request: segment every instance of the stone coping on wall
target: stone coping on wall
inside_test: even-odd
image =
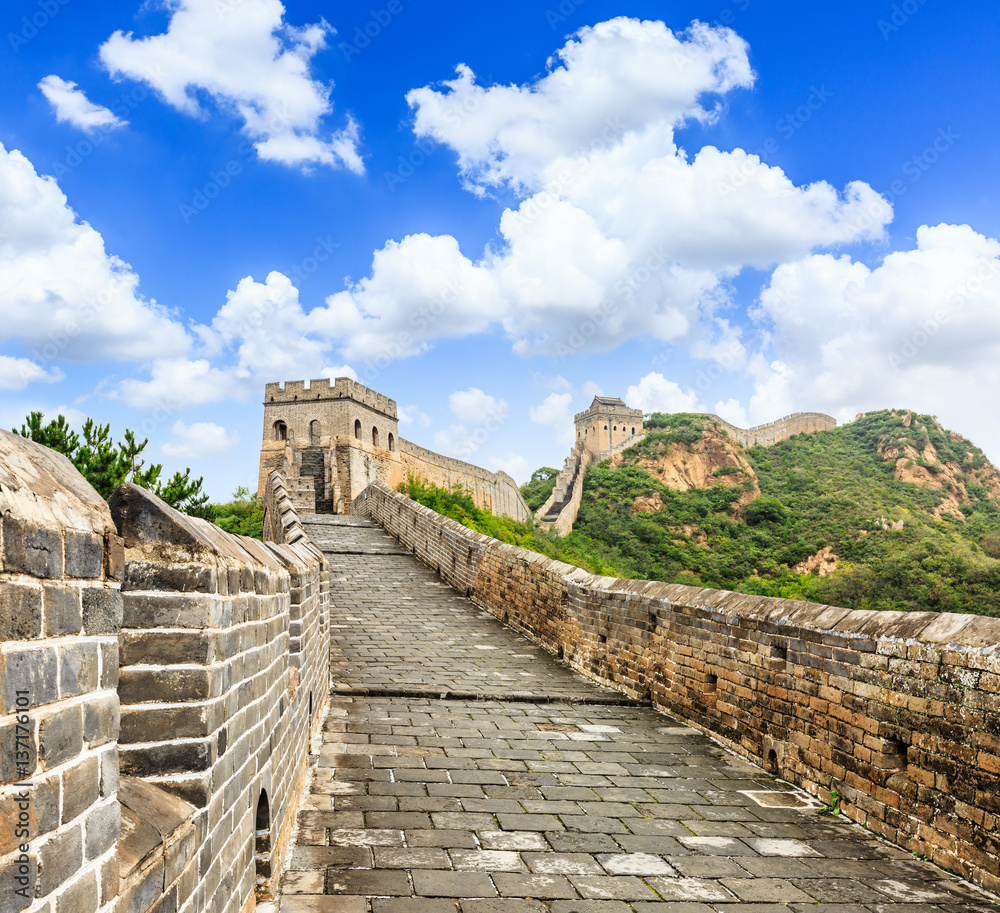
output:
[[[601,577],[469,530],[377,482],[352,503],[352,513],[368,515],[460,591],[594,679],[634,697],[643,697],[720,737],[734,749],[828,802],[837,791],[841,810],[876,833],[994,891],[1000,887],[1000,619],[969,615],[864,611],[666,583]]]

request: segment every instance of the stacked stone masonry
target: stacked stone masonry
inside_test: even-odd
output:
[[[397,403],[349,378],[338,378],[331,384],[329,379],[266,384],[258,492],[263,499],[270,472],[279,471],[291,503],[302,514],[349,513],[352,500],[375,480],[396,488],[412,475],[449,489],[458,486],[467,489],[479,507],[525,522],[530,514],[515,481],[503,471],[495,473],[463,461],[438,454],[399,437]]]
[[[323,555],[308,543],[284,492],[272,490],[278,545],[228,535],[207,522],[185,517],[136,486],[123,485],[106,505],[64,458],[19,437],[0,432],[0,511],[2,522],[0,585],[0,823],[0,910],[36,913],[241,913],[272,892],[306,777],[309,745],[326,705],[329,688],[329,570]]]
[[[836,789],[842,811],[878,834],[995,892],[1000,882],[1000,619],[928,613],[857,612],[800,602],[648,582],[603,578],[472,532],[376,482],[355,502],[353,513],[369,516],[461,592],[592,678],[635,698],[644,698],[717,735],[731,747],[828,802]]]

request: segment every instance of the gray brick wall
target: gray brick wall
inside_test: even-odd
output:
[[[877,834],[995,891],[1000,883],[1000,619],[955,614],[854,612],[829,606],[658,583],[600,577],[470,531],[378,483],[356,499],[352,512],[372,518],[453,586],[584,673],[631,696],[646,699],[721,737],[733,748],[827,801],[836,788],[843,811]]]
[[[325,711],[329,689],[329,569],[321,552],[310,544],[278,479],[268,491],[274,543],[231,536],[210,524],[181,515],[142,489],[124,485],[106,505],[65,458],[15,435],[0,434],[0,913],[238,913],[270,894],[292,831],[297,803],[307,778],[309,746]],[[267,832],[262,846],[255,846],[258,828]]]
[[[15,435],[0,431],[0,770],[0,912],[70,909],[82,913],[113,909],[118,889],[118,862],[115,852],[120,830],[120,809],[117,797],[118,677],[117,637],[121,620],[121,546],[107,506],[64,457]]]

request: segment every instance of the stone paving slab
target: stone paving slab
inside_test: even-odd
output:
[[[336,568],[333,676],[343,690],[334,693],[279,898],[279,913],[986,913],[1000,906],[934,867],[878,840],[843,819],[823,815],[811,800],[697,732],[645,706],[609,704],[606,691],[584,680],[449,589],[410,556],[386,553],[384,544],[373,539],[374,554],[329,553]],[[492,700],[461,697],[462,693],[496,695]]]

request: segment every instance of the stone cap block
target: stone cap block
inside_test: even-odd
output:
[[[196,808],[177,796],[166,792],[158,787],[137,778],[122,777],[117,795],[122,807],[122,838],[118,846],[118,853],[121,863],[121,877],[124,881],[147,859],[164,852],[165,846],[174,842],[175,835],[191,822],[198,812]]]
[[[243,579],[248,587],[254,587],[254,575],[259,572],[272,577],[284,574],[282,563],[262,543],[249,538],[228,533],[207,521],[182,514],[148,491],[130,483],[125,483],[116,490],[108,502],[112,518],[126,548],[126,562],[139,561],[168,565],[188,564],[240,571],[237,580]],[[188,582],[181,589],[194,588]],[[130,570],[125,576],[130,579],[133,575]]]
[[[100,577],[102,570],[102,550],[105,539],[114,536],[115,531],[108,505],[65,456],[16,434],[0,430],[0,513],[3,517],[3,535],[2,570],[54,579],[61,576]]]

